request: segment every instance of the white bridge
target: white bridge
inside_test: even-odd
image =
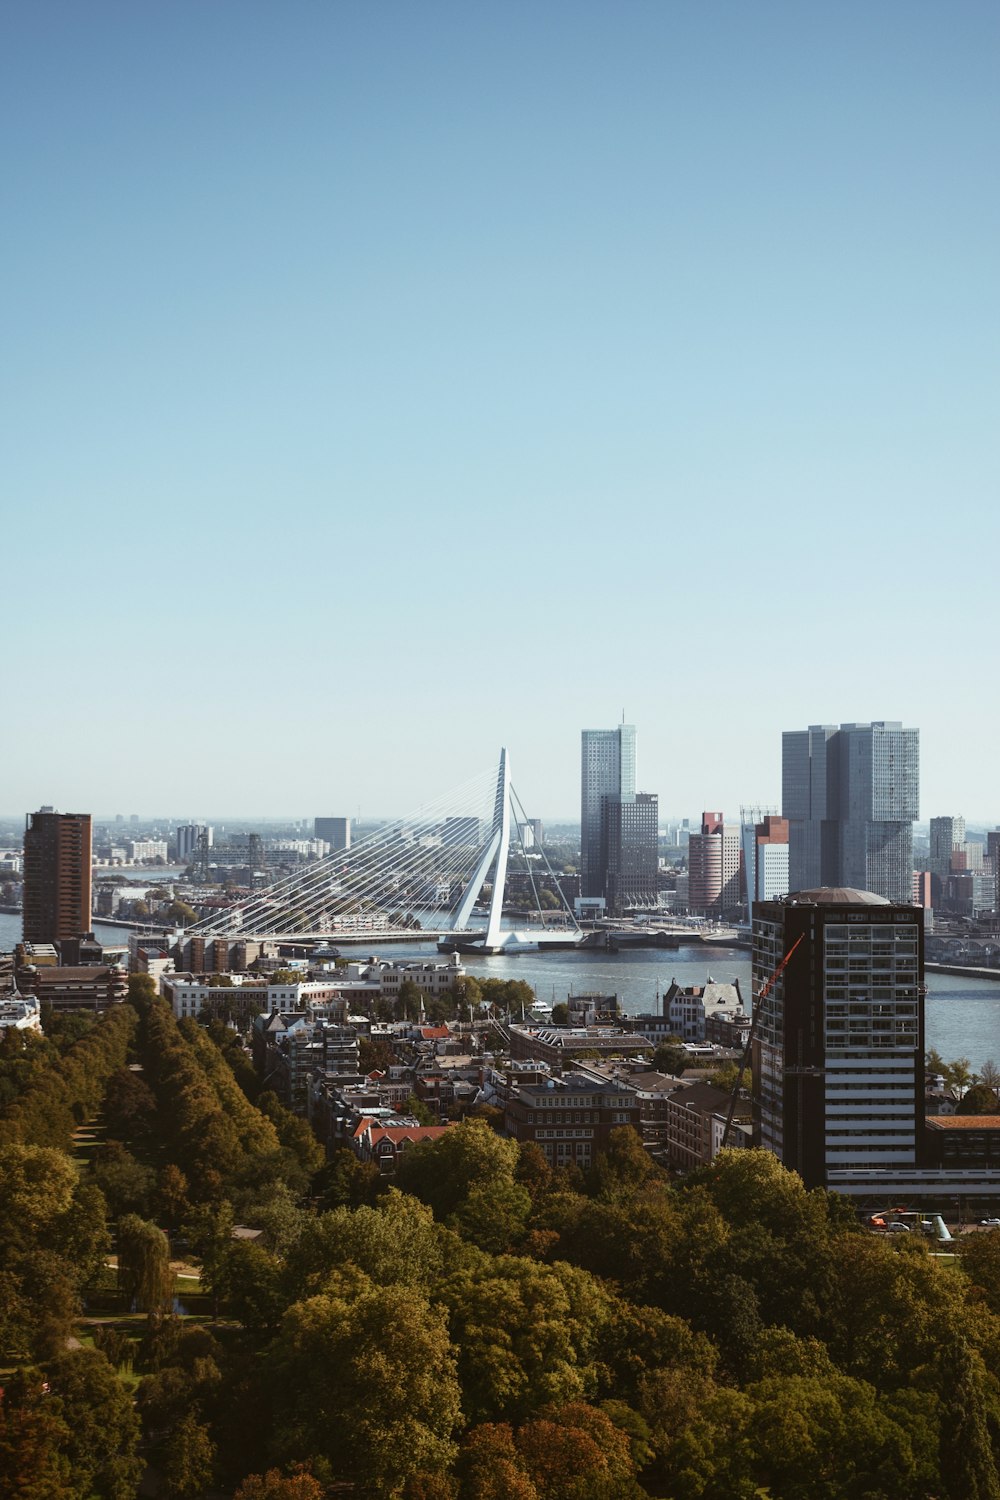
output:
[[[509,755],[503,748],[497,772],[491,770],[405,818],[383,826],[347,850],[336,851],[261,892],[206,917],[187,930],[192,934],[253,939],[351,940],[445,936],[460,948],[487,953],[560,944],[574,947],[583,935],[541,848],[537,852],[550,878],[546,888],[558,897],[559,910],[543,911],[535,870],[521,829],[529,822],[511,783]],[[537,915],[537,925],[515,930],[502,925],[511,856],[522,865]],[[478,903],[486,885],[491,887],[485,913]]]

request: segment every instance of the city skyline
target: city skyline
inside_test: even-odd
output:
[[[992,748],[1000,728],[977,652],[961,647],[934,582],[947,556],[982,640],[996,635],[998,602],[976,566],[994,547],[1000,218],[989,193],[1000,106],[993,79],[1000,15],[982,3],[862,7],[714,6],[359,7],[173,6],[155,11],[53,2],[7,15],[3,64],[8,138],[5,357],[5,551],[32,586],[32,616],[16,654],[17,681],[32,692],[32,716],[6,748],[3,801],[14,807],[189,805],[219,816],[341,806],[386,815],[477,772],[509,741],[527,797],[555,818],[572,815],[578,727],[627,719],[642,726],[644,781],[677,811],[778,799],[780,730],[788,724],[895,718],[922,728],[923,816],[960,804],[970,820],[997,821]]]

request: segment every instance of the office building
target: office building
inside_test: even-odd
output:
[[[314,836],[318,839],[322,839],[328,842],[331,852],[348,849],[351,842],[351,819],[346,817],[315,817],[314,822]]]
[[[702,816],[701,833],[688,835],[688,882],[687,909],[694,914],[719,918],[724,914],[737,914],[742,901],[741,858],[740,835],[731,829],[727,830],[722,811],[705,811]]]
[[[787,894],[789,890],[789,826],[787,820],[768,813],[756,816],[744,808],[742,816],[741,833],[743,863],[747,902],[751,908],[754,902],[773,899]]]
[[[964,817],[943,816],[931,818],[929,828],[929,869],[934,881],[943,883],[953,871],[953,855],[957,852],[964,852],[966,835]]]
[[[893,904],[877,894],[848,888],[820,888],[755,906],[753,921],[753,988],[756,995],[799,941],[784,970],[762,1002],[753,1050],[754,1140],[800,1174],[808,1187],[837,1187],[838,1177],[874,1171],[903,1174],[918,1167],[922,1142],[924,1098],[923,913],[912,905]]]
[[[791,891],[836,886],[872,891],[898,904],[910,901],[912,881],[912,825],[919,812],[919,732],[893,720],[863,724],[821,725],[783,734],[782,777],[782,814],[789,822],[789,884]]]
[[[610,794],[602,798],[602,820],[603,882],[607,914],[620,917],[628,909],[652,907],[657,903],[658,843],[658,799],[655,794],[639,793],[627,800]]]
[[[60,814],[48,807],[28,816],[24,838],[23,934],[25,942],[54,944],[77,938],[91,929],[92,828],[90,814]]]
[[[604,853],[602,843],[602,800],[609,795],[627,803],[635,797],[635,726],[623,724],[612,730],[582,730],[581,793],[581,897],[604,897]]]
[[[205,847],[212,848],[214,839],[214,828],[209,825],[193,823],[192,824],[177,826],[176,833],[177,857],[179,862],[186,863],[194,860],[202,846],[201,841],[204,835]]]

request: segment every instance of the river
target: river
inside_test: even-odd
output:
[[[584,992],[617,993],[628,1015],[657,1011],[657,998],[674,978],[682,985],[702,984],[709,976],[722,983],[738,979],[745,1000],[750,995],[750,959],[747,950],[686,945],[676,950],[637,949],[611,954],[597,950],[567,951],[462,958],[469,972],[480,978],[523,979],[548,1003]],[[1000,1062],[1000,982],[933,973],[927,975],[928,991],[925,1013],[925,1044],[937,1050],[945,1060],[967,1057],[974,1072],[989,1058]],[[346,956],[361,959],[377,952],[380,956],[415,959],[437,956],[434,944],[373,945],[372,949],[351,945],[343,950]],[[21,937],[20,915],[0,913],[0,951],[10,950]],[[102,941],[119,945],[127,941],[127,930],[95,924],[95,932]]]

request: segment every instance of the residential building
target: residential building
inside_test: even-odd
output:
[[[571,1072],[564,1076],[521,1086],[509,1097],[505,1111],[505,1131],[520,1142],[534,1141],[552,1166],[576,1165],[584,1170],[591,1166],[598,1153],[607,1150],[612,1130],[625,1125],[641,1130],[641,1110],[637,1090],[614,1080],[597,1080],[581,1073]]]
[[[624,723],[613,730],[582,730],[581,790],[581,897],[604,897],[604,857],[602,839],[603,798],[610,796],[627,803],[635,797],[635,726]]]
[[[126,841],[125,848],[127,860],[134,863],[152,862],[158,860],[165,862],[168,856],[168,844],[166,840],[146,840]]]
[[[669,1025],[671,1034],[686,1042],[702,1042],[708,1039],[707,1032],[708,1018],[718,1013],[730,1016],[737,1012],[743,1015],[743,1003],[738,980],[728,983],[719,983],[710,978],[705,985],[681,987],[673,978],[663,997],[663,1015]]]
[[[741,842],[739,834],[726,829],[722,811],[705,811],[702,816],[701,833],[689,835],[687,909],[694,914],[716,918],[737,913],[742,905]]]
[[[705,1082],[696,1082],[671,1091],[665,1098],[663,1144],[669,1164],[684,1173],[712,1163],[722,1146],[730,1103],[730,1095]],[[747,1130],[731,1128],[727,1145],[731,1147],[744,1146],[751,1144]]]
[[[789,887],[792,892],[826,886],[869,890],[899,904],[911,901],[913,822],[919,814],[919,732],[896,721],[878,721],[867,724],[822,725],[783,734],[782,775],[782,813],[789,823]]]
[[[315,817],[314,822],[314,837],[328,842],[331,852],[350,849],[351,841],[351,819],[347,817]]]
[[[28,816],[24,838],[23,934],[26,942],[55,943],[78,936],[91,929],[92,832],[90,814],[60,814],[48,807]]]
[[[918,1161],[923,1125],[924,1069],[923,1000],[923,913],[912,905],[892,904],[880,895],[851,888],[820,888],[756,906],[753,923],[753,989],[758,994],[789,953],[791,957],[762,1002],[753,1051],[755,1140],[800,1174],[808,1186],[835,1187],[840,1175],[868,1169],[913,1169]]]

